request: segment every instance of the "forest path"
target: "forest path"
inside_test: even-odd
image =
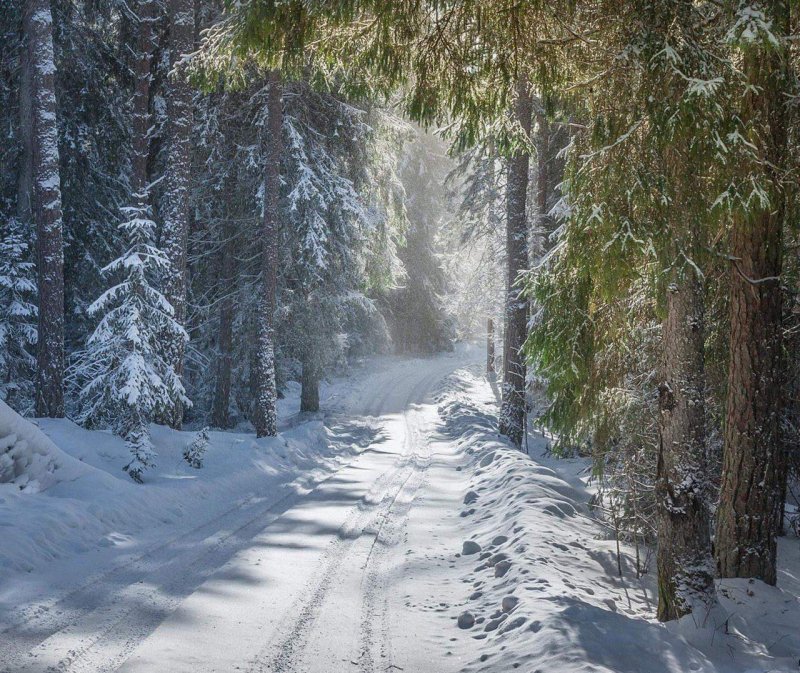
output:
[[[77,590],[46,623],[50,628],[21,628],[16,635],[12,671],[124,671],[131,673],[239,671],[312,673],[418,671],[456,672],[464,660],[446,649],[454,624],[447,600],[447,558],[460,549],[457,521],[467,478],[455,467],[458,460],[454,444],[437,434],[438,415],[432,394],[450,372],[477,359],[471,350],[433,358],[391,362],[387,368],[368,377],[340,408],[343,417],[360,415],[378,418],[380,434],[370,447],[303,496],[290,492],[194,532],[192,538],[177,546],[169,544],[141,562]]]

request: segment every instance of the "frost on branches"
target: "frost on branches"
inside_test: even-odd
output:
[[[154,465],[155,454],[150,439],[148,425],[156,416],[166,417],[180,404],[191,405],[173,365],[167,361],[162,346],[165,336],[176,341],[189,341],[185,332],[175,319],[173,307],[156,287],[172,269],[164,253],[152,244],[155,226],[146,207],[137,206],[123,209],[126,220],[120,227],[129,245],[126,252],[103,269],[103,275],[122,280],[104,292],[88,309],[90,315],[100,318],[76,367],[75,376],[83,383],[80,391],[81,421],[89,425],[108,425],[128,442],[133,457],[124,470],[136,481],[141,483],[143,471]]]
[[[205,427],[199,431],[188,445],[184,448],[183,455],[184,459],[192,468],[199,469],[203,467],[204,456],[209,444],[209,428]]]
[[[30,248],[25,239],[19,222],[12,218],[5,223],[0,241],[0,398],[18,411],[26,412],[33,401],[33,378],[36,364],[34,350],[37,339],[37,319],[35,269]]]

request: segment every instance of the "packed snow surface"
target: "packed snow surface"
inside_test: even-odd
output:
[[[282,401],[280,437],[260,440],[245,432],[211,432],[201,469],[190,468],[181,455],[197,434],[152,427],[160,463],[138,487],[120,470],[127,457],[124,443],[107,433],[89,432],[61,419],[28,423],[0,406],[0,671],[254,672],[361,673],[539,672],[544,673],[648,673],[797,671],[800,654],[799,555],[797,538],[782,540],[779,588],[740,579],[719,584],[720,603],[710,614],[694,615],[668,627],[654,621],[655,600],[653,572],[637,578],[630,548],[622,547],[620,578],[616,544],[590,510],[591,480],[586,461],[549,458],[546,439],[531,434],[528,455],[515,450],[496,434],[497,392],[480,375],[481,352],[467,348],[436,358],[374,360],[323,391],[324,415],[298,416],[296,389]]]

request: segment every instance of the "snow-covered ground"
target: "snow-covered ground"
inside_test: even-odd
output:
[[[17,463],[0,461],[0,470],[20,470],[26,460],[33,460],[16,483],[0,485],[0,671],[260,672],[365,673],[536,672],[732,672],[797,671],[800,654],[800,552],[796,538],[782,540],[780,589],[738,580],[720,585],[721,606],[713,613],[666,627],[654,622],[654,577],[635,578],[630,549],[622,549],[623,578],[618,577],[616,547],[588,511],[587,465],[580,460],[560,461],[543,456],[546,440],[531,437],[531,457],[514,450],[495,433],[496,401],[491,387],[479,376],[481,351],[466,349],[429,359],[382,358],[324,389],[323,405],[329,413],[312,419],[298,416],[296,394],[282,402],[283,431],[278,439],[258,440],[244,433],[213,433],[203,470],[189,468],[180,455],[194,433],[153,428],[160,464],[139,487],[122,472],[126,448],[113,436],[84,430],[64,421],[39,422],[50,443],[34,428],[5,427],[0,414],[0,458],[4,452],[3,438],[15,434]]]
[[[463,667],[464,672],[534,671],[568,673],[683,673],[691,671],[736,673],[797,672],[800,668],[800,545],[796,537],[781,539],[779,588],[755,581],[727,580],[718,582],[719,605],[711,614],[693,615],[666,627],[654,620],[657,597],[654,570],[637,580],[633,550],[624,546],[620,557],[623,573],[620,579],[615,542],[590,514],[588,506],[591,493],[589,462],[582,460],[561,460],[546,456],[547,439],[530,436],[530,457],[512,449],[495,434],[496,401],[485,381],[461,371],[440,409],[449,435],[459,444],[465,460],[464,471],[471,475],[463,506],[467,541],[462,556],[455,561],[456,569],[473,593],[461,605],[460,623],[469,636],[482,642],[478,655]]]

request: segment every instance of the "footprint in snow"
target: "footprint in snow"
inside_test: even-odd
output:
[[[494,565],[495,573],[495,577],[503,577],[507,573],[511,566],[511,562],[507,560],[503,560]]]
[[[459,616],[457,622],[458,627],[462,629],[470,629],[475,623],[475,618],[473,614],[468,611],[463,611]]]
[[[469,490],[465,496],[463,502],[466,505],[470,505],[478,500],[478,495],[475,491]]]

